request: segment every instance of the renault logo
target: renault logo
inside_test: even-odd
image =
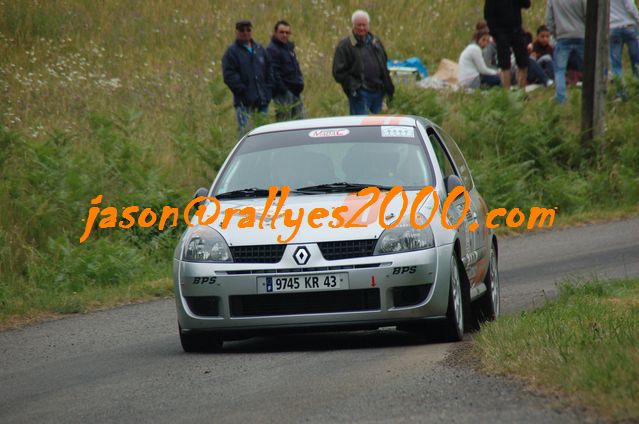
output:
[[[293,257],[298,265],[305,265],[308,261],[310,258],[310,254],[306,247],[302,246],[301,246],[299,247],[298,247],[293,255]]]

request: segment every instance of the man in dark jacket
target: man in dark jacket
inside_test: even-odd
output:
[[[531,0],[486,0],[484,10],[484,16],[497,47],[498,63],[501,73],[502,86],[509,90],[511,83],[511,62],[510,58],[511,52],[511,47],[514,54],[518,70],[517,75],[517,79],[519,87],[524,89],[526,85],[528,61],[527,45],[525,40],[521,13],[522,8],[528,9],[531,4]]]
[[[304,88],[304,82],[302,73],[294,51],[295,45],[289,39],[291,32],[291,27],[287,21],[281,20],[275,24],[273,37],[267,49],[270,57],[273,71],[274,85],[274,93],[273,99],[276,104],[276,117],[278,121],[294,119],[298,119],[303,117],[303,103],[301,97],[301,93]]]
[[[233,94],[239,133],[244,133],[249,122],[249,114],[257,112],[265,114],[268,110],[268,106],[272,96],[272,72],[270,60],[266,50],[251,38],[252,24],[247,20],[243,20],[236,23],[236,41],[226,49],[222,61],[224,83],[229,87]]]
[[[391,101],[394,91],[394,87],[387,66],[387,55],[381,41],[369,31],[370,16],[364,11],[358,10],[352,14],[352,34],[340,41],[336,48],[333,61],[333,77],[342,87],[349,100],[350,115],[358,115],[372,113],[380,113],[384,96],[385,94]]]

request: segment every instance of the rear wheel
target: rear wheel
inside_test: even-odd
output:
[[[223,339],[221,335],[212,332],[198,333],[184,333],[179,326],[179,332],[181,344],[184,351],[188,353],[203,352],[217,352],[222,350],[223,343]]]
[[[498,317],[500,313],[500,289],[498,267],[497,255],[494,243],[491,246],[489,258],[489,266],[484,281],[487,291],[476,303],[475,310],[475,314],[479,322],[491,321]]]

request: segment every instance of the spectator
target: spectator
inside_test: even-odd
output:
[[[540,84],[544,86],[549,86],[553,84],[553,81],[548,76],[542,67],[532,58],[533,40],[532,34],[528,31],[524,31],[524,39],[527,47],[528,59],[527,77],[526,80],[527,84]],[[516,72],[516,70],[511,69],[511,72]],[[513,83],[515,82],[513,77]]]
[[[549,29],[546,25],[541,25],[537,31],[537,37],[533,44],[533,51],[531,55],[545,72],[550,79],[554,79],[554,65],[553,58],[554,48],[550,42],[551,36]],[[567,73],[566,80],[568,85],[575,85],[581,81],[583,65],[582,61],[574,51],[569,58],[567,66]]]
[[[622,53],[624,44],[628,45],[628,49],[632,71],[635,77],[639,77],[639,32],[638,28],[639,20],[639,12],[633,0],[611,0],[610,7],[610,32],[609,37],[610,59],[612,72],[618,83],[623,84],[622,73]],[[617,96],[626,96],[625,89],[617,88]]]
[[[258,112],[264,114],[268,112],[268,106],[272,96],[272,71],[269,57],[265,49],[251,38],[252,24],[247,19],[236,22],[236,41],[229,46],[225,52],[222,60],[223,74],[224,81],[233,94],[239,133],[243,134],[248,128],[249,120],[249,114]]]
[[[489,41],[487,45],[482,48],[482,53],[485,64],[489,67],[494,69],[498,69],[497,62],[497,52],[495,43],[493,38],[489,34]],[[488,25],[485,20],[479,20],[476,24],[475,29],[476,31],[485,30],[489,31]]]
[[[478,88],[482,86],[492,87],[500,85],[500,79],[496,70],[489,68],[486,64],[482,55],[482,49],[486,47],[490,41],[490,35],[488,29],[484,28],[475,31],[472,42],[463,50],[459,58],[459,83],[462,87],[471,88]]]
[[[533,43],[531,56],[540,66],[548,76],[550,79],[554,79],[554,75],[553,54],[554,50],[550,42],[550,31],[546,25],[542,25],[537,28],[536,38]]]
[[[526,84],[540,84],[545,86],[549,86],[553,84],[552,79],[548,77],[542,68],[530,57],[527,58],[528,64],[526,75]],[[492,38],[489,38],[488,44],[482,48],[482,55],[487,66],[493,69],[498,69],[497,48]],[[518,75],[516,66],[513,64],[511,67],[511,84],[516,84]],[[479,21],[476,25],[476,29],[489,29],[485,21]],[[532,37],[530,33],[524,32],[524,41],[528,44],[527,36]]]
[[[579,62],[583,63],[585,29],[586,11],[586,0],[548,0],[546,11],[546,24],[551,34],[555,37],[556,41],[553,60],[555,68],[556,99],[560,104],[566,101],[566,72],[567,66],[571,53],[575,53]]]
[[[511,47],[514,54],[518,70],[517,75],[518,84],[520,88],[525,89],[528,65],[528,57],[526,44],[522,25],[521,8],[530,8],[530,0],[486,0],[484,10],[484,16],[490,29],[490,32],[496,43],[502,86],[508,89],[511,85]]]
[[[301,93],[304,88],[304,79],[294,50],[295,46],[289,39],[291,32],[291,27],[287,21],[279,20],[275,25],[272,39],[267,49],[270,56],[273,71],[274,83],[274,95],[273,99],[276,105],[276,119],[279,121],[303,118],[303,103],[301,97]]]
[[[387,66],[387,54],[380,40],[369,31],[370,17],[365,11],[357,10],[352,14],[352,34],[338,42],[335,52],[333,62],[333,77],[342,87],[349,100],[350,115],[358,115],[371,113],[376,114],[381,112],[383,99],[385,95],[391,100],[394,92],[394,87]]]

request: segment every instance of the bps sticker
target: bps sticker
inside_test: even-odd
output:
[[[414,128],[406,126],[381,126],[381,137],[394,137],[411,138],[415,138],[414,132]]]
[[[350,130],[343,128],[339,129],[320,129],[311,131],[308,135],[312,138],[338,137],[342,137],[348,135],[350,132]]]

